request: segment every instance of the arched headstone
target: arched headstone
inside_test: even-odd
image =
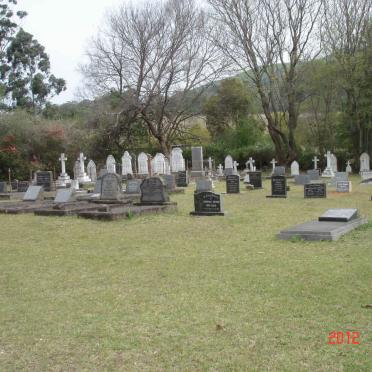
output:
[[[368,153],[362,153],[360,157],[360,172],[369,172],[370,170],[370,157]]]
[[[291,163],[291,175],[294,176],[298,175],[300,174],[299,169],[299,164],[296,160]]]
[[[132,165],[132,158],[128,152],[129,151],[125,151],[122,158],[122,175],[126,176],[128,174],[132,175],[133,174]]]
[[[138,174],[143,175],[147,175],[149,174],[148,165],[148,156],[143,152],[138,155]]]
[[[110,154],[107,158],[106,163],[107,172],[110,173],[116,173],[116,163],[115,158],[111,155]]]
[[[171,171],[174,172],[184,171],[185,169],[185,162],[182,153],[182,149],[178,147],[174,148],[173,147],[171,154]]]
[[[93,160],[90,160],[88,163],[87,168],[87,172],[88,176],[91,180],[92,182],[96,182],[97,178],[97,176],[96,165]]]
[[[154,158],[153,161],[153,170],[154,174],[165,174],[165,158],[163,154],[161,153],[157,153]]]
[[[225,175],[232,175],[233,173],[234,165],[233,158],[229,155],[228,154],[225,158]]]

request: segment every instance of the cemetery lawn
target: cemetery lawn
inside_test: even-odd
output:
[[[245,191],[238,195],[224,195],[226,217],[191,217],[194,186],[190,185],[184,195],[173,195],[171,199],[178,202],[178,213],[137,217],[113,222],[101,222],[69,217],[38,217],[31,215],[0,215],[0,370],[59,371],[101,370],[154,371],[172,370],[197,371],[202,370],[368,371],[372,371],[372,309],[364,306],[372,303],[372,222],[334,242],[278,241],[275,236],[280,230],[316,218],[328,208],[355,207],[372,221],[372,186],[358,186],[358,178],[353,178],[353,194],[340,195],[330,192],[326,200],[303,199],[303,187],[292,184],[288,199],[267,199],[270,189],[269,182],[265,180],[265,190]],[[331,331],[345,332],[345,343],[341,345],[328,345],[328,336]],[[346,331],[360,332],[359,345],[347,345]],[[225,191],[225,183],[217,183],[217,191]]]

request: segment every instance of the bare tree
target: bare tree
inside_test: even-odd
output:
[[[288,163],[297,157],[297,148],[295,138],[295,131],[297,127],[300,105],[303,98],[298,90],[299,71],[301,62],[315,58],[320,50],[320,46],[316,44],[315,35],[322,6],[322,0],[207,0],[212,8],[212,14],[224,30],[224,38],[219,37],[214,40],[224,53],[231,58],[239,69],[243,71],[256,88],[266,120],[268,131],[275,145],[277,157],[281,163]]]
[[[114,130],[118,135],[127,128],[128,122],[141,121],[146,125],[150,134],[157,139],[162,150],[165,154],[169,153],[172,141],[186,133],[185,120],[194,115],[193,106],[204,92],[207,86],[221,74],[224,66],[217,46],[210,44],[208,36],[211,26],[205,13],[196,7],[193,0],[169,0],[165,2],[159,1],[151,1],[140,7],[124,6],[109,15],[105,27],[92,42],[87,53],[90,62],[82,69],[88,84],[100,93],[114,92],[122,96],[122,109],[117,114],[117,119]]]
[[[368,128],[371,118],[366,121],[361,112],[361,107],[362,96],[365,92],[360,89],[364,86],[363,81],[367,81],[371,76],[372,21],[371,16],[372,4],[370,0],[328,0],[326,3],[323,33],[324,43],[325,49],[331,62],[336,62],[340,70],[338,81],[346,95],[346,112],[352,127],[352,132],[357,132],[357,136],[355,150],[357,156],[367,148]]]

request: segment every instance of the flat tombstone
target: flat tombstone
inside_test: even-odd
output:
[[[43,187],[41,186],[29,186],[28,190],[27,191],[23,197],[23,201],[36,201],[42,198],[43,191]]]
[[[337,181],[336,184],[336,192],[343,193],[350,193],[352,190],[352,185],[350,181]]]
[[[286,168],[283,166],[276,166],[274,170],[274,174],[272,175],[277,176],[284,176],[286,172]]]
[[[187,187],[188,185],[188,176],[187,171],[178,171],[176,181],[177,187]]]
[[[318,169],[314,169],[316,170],[309,170],[308,169],[307,174],[310,178],[310,181],[319,181],[320,177],[320,174]]]
[[[294,176],[294,180],[296,185],[305,185],[310,183],[311,179],[309,175],[305,175],[301,174],[302,175],[298,175]]]
[[[7,183],[5,182],[0,182],[0,193],[6,193],[7,191]]]
[[[210,192],[199,192],[194,194],[194,200],[195,212],[191,212],[190,214],[195,215],[207,216],[220,215],[224,215],[223,206],[223,200],[221,195]]]
[[[39,186],[43,186],[44,190],[47,191],[51,191],[54,189],[53,184],[53,173],[50,171],[37,171],[36,174],[36,185]]]
[[[287,189],[286,180],[285,176],[279,175],[274,175],[271,177],[271,181],[272,195],[268,197],[286,198],[287,196]]]
[[[140,194],[141,191],[140,186],[142,182],[142,180],[136,179],[130,179],[132,180],[127,180],[126,187],[126,194]]]
[[[160,204],[169,203],[169,197],[166,190],[166,186],[164,181],[159,177],[155,176],[151,177],[145,179],[141,184],[141,204],[155,204],[153,205]]]
[[[18,192],[26,192],[29,186],[29,182],[27,181],[19,181],[18,184]]]
[[[211,179],[209,178],[198,178],[196,182],[196,192],[202,192],[206,191],[211,192],[213,191],[213,183]]]
[[[293,161],[291,164],[291,175],[294,176],[301,174],[299,172],[299,163],[297,161]]]
[[[112,173],[108,173],[102,177],[101,199],[106,200],[118,200],[121,193],[121,178],[117,175]]]
[[[324,183],[312,183],[304,185],[304,198],[325,198],[327,197],[326,184]]]
[[[317,219],[320,221],[324,221],[343,222],[348,222],[354,219],[358,218],[358,210],[356,209],[329,209],[322,215]]]
[[[248,173],[250,180],[250,184],[253,185],[255,189],[261,189],[262,187],[262,173],[259,171],[250,171],[252,172],[248,172]]]
[[[175,190],[176,184],[175,177],[174,175],[170,175],[166,174],[167,175],[163,175],[162,177],[165,182],[167,190],[170,191]]]
[[[57,192],[56,196],[54,200],[54,203],[66,203],[71,201],[75,190],[72,188],[69,188],[65,189],[58,189]]]
[[[233,193],[240,193],[240,177],[237,175],[230,175],[226,177],[226,191],[228,194]]]

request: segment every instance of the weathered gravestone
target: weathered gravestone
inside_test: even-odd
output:
[[[322,215],[318,218],[318,221],[323,221],[342,222],[348,222],[358,217],[358,210],[356,209],[329,209]]]
[[[154,177],[150,177],[143,180],[141,184],[141,200],[140,204],[145,205],[156,205],[168,203],[170,202],[169,196],[166,190],[166,186],[164,180],[159,177],[155,176]]]
[[[50,171],[37,171],[36,174],[36,186],[42,186],[45,192],[46,191],[52,191],[54,190],[53,173]]]
[[[7,183],[5,182],[0,182],[0,193],[6,193],[7,191]]]
[[[294,181],[296,185],[304,185],[310,183],[311,179],[309,175],[299,174],[301,175],[298,175],[294,176]]]
[[[117,174],[111,173],[109,173],[103,176],[102,175],[101,196],[101,200],[118,200],[121,194],[121,188],[122,190],[121,181],[121,176],[120,178]]]
[[[11,181],[11,191],[13,192],[17,192],[18,190],[18,180],[14,180],[16,181]]]
[[[141,175],[147,175],[149,174],[148,165],[148,156],[144,153],[143,152],[138,155],[138,174]]]
[[[188,175],[187,171],[180,171],[177,173],[176,184],[177,182],[177,187],[187,187],[188,185],[189,180],[188,179]]]
[[[213,191],[213,183],[212,179],[208,178],[198,178],[196,181],[196,190],[195,192],[209,191]]]
[[[308,169],[307,174],[310,178],[310,181],[319,181],[320,177],[320,174],[318,169],[313,169],[315,170],[309,170]]]
[[[287,169],[283,166],[276,166],[274,170],[273,176],[274,175],[275,176],[285,176],[286,170]]]
[[[345,172],[335,172],[335,176],[331,179],[331,185],[334,187],[336,187],[337,182],[345,181],[349,181],[348,176],[349,175]]]
[[[204,192],[199,192],[194,194],[194,203],[195,211],[190,213],[191,215],[204,216],[224,216],[223,202],[222,195],[207,191],[206,191]]]
[[[92,182],[96,182],[97,178],[97,170],[96,165],[93,160],[91,160],[88,162],[87,169],[87,174],[89,178],[90,178]]]
[[[191,176],[194,177],[200,177],[205,175],[205,173],[203,167],[203,148],[201,147],[192,147],[192,169]]]
[[[225,176],[228,176],[233,174],[234,168],[234,162],[232,156],[228,155],[225,158],[225,168],[224,172]]]
[[[56,196],[54,200],[54,203],[66,203],[71,201],[75,190],[72,188],[69,188],[65,189],[58,189],[57,192]]]
[[[324,183],[311,183],[304,185],[304,197],[307,198],[325,198],[327,197],[326,184]]]
[[[164,174],[166,175],[162,175],[163,180],[165,181],[166,187],[168,191],[172,191],[175,190],[176,186],[175,177],[176,176],[172,175]]]
[[[172,149],[171,154],[171,171],[175,173],[182,171],[185,171],[185,161],[183,157],[183,152],[181,148],[177,147],[176,147]]]
[[[102,186],[102,180],[103,174],[102,176],[98,176],[96,181],[95,184],[95,185],[94,189],[93,194],[101,194]]]
[[[36,201],[42,198],[43,194],[43,186],[29,186],[28,190],[27,191],[23,197],[23,201]]]
[[[262,173],[259,171],[252,171],[248,172],[250,183],[250,184],[254,186],[254,189],[262,189]]]
[[[281,175],[273,175],[271,178],[271,186],[272,194],[266,197],[275,198],[286,198],[287,196],[287,192],[286,177]]]
[[[337,181],[336,184],[336,192],[341,193],[350,193],[352,190],[352,183],[349,181]]]
[[[370,171],[365,171],[362,173],[361,174],[362,179],[361,184],[363,185],[367,185],[372,184],[372,172]]]
[[[18,184],[18,192],[26,192],[29,186],[29,182],[27,181],[19,181]]]
[[[370,157],[368,153],[362,153],[360,157],[360,172],[361,174],[364,172],[369,172],[370,170]]]
[[[300,174],[299,171],[299,163],[297,161],[293,161],[291,164],[291,176],[295,176]]]
[[[130,179],[132,180],[127,180],[126,187],[126,194],[140,194],[141,191],[140,186],[142,182],[142,180],[136,179]]]
[[[233,193],[240,193],[240,177],[237,175],[230,175],[226,176],[226,191],[228,194]]]

